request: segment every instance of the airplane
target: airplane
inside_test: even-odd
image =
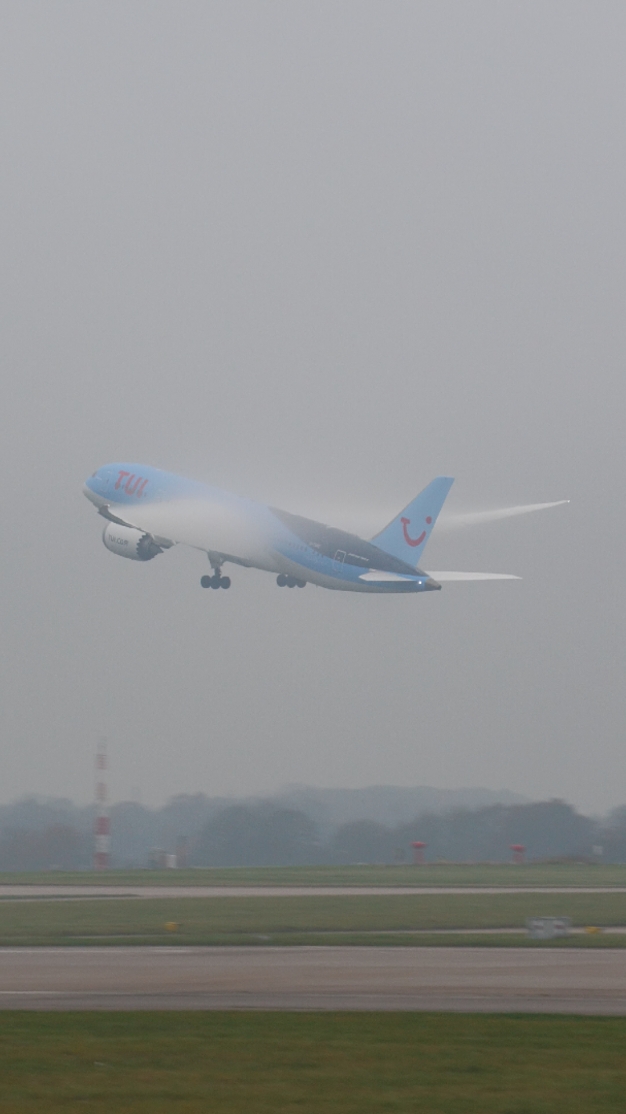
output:
[[[178,543],[206,552],[213,572],[200,578],[202,588],[229,589],[232,579],[221,572],[225,562],[275,573],[278,587],[303,588],[308,583],[331,589],[375,593],[412,593],[439,590],[443,581],[521,579],[509,574],[446,572],[426,572],[419,567],[421,558],[453,481],[452,477],[438,476],[395,518],[368,542],[356,535],[150,466],[132,463],[111,463],[100,468],[84,483],[83,492],[107,521],[101,537],[108,551],[136,561],[147,562]],[[512,515],[559,504],[551,503],[478,514],[475,518]]]

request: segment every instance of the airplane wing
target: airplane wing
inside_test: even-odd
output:
[[[415,576],[399,574],[394,572],[373,570],[361,574],[358,579],[368,583],[388,583],[393,582],[397,583],[408,582],[412,582],[416,580],[426,580],[429,574],[417,575]]]
[[[113,514],[107,505],[99,508],[98,513],[107,520],[121,526],[136,530],[140,530],[152,537],[156,544],[163,549],[167,549],[173,547],[177,542],[168,538],[159,536],[145,530],[144,526],[139,526],[136,522],[121,518]]]
[[[440,571],[427,573],[429,577],[438,582],[467,581],[500,580],[520,579],[522,578],[511,574],[499,574],[472,572]]]

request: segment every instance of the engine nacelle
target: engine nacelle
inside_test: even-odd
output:
[[[156,543],[153,538],[137,529],[109,522],[103,532],[103,542],[107,549],[116,554],[133,560],[148,561],[164,551]]]

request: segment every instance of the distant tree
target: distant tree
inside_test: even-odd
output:
[[[64,869],[81,869],[90,865],[92,854],[92,840],[86,834],[66,825],[58,824],[42,830],[4,832],[0,841],[0,869],[11,871],[44,870],[55,868]]]
[[[505,806],[497,805],[475,810],[458,810],[445,815],[426,815],[419,817],[411,824],[403,827],[405,843],[415,839],[423,840],[428,846],[427,855],[429,859],[445,859],[455,861],[507,861],[511,857],[510,847],[514,842],[526,846],[528,858],[533,859],[590,855],[593,844],[599,842],[598,825],[590,819],[577,813],[571,806],[560,800],[553,800],[534,804]]]
[[[341,825],[330,840],[329,849],[332,861],[339,863],[385,863],[394,861],[397,856],[397,841],[394,830],[373,821],[362,820]]]
[[[236,805],[226,808],[206,824],[191,849],[191,860],[195,865],[226,866],[302,865],[319,862],[321,850],[318,827],[305,813],[295,809],[277,808],[268,803],[255,806]]]
[[[113,866],[146,866],[150,849],[161,844],[159,814],[132,800],[115,804],[111,809],[111,862]]]
[[[73,827],[79,830],[91,830],[93,823],[93,806],[77,806],[66,798],[24,797],[18,801],[0,806],[0,830],[43,830],[59,824]]]
[[[549,801],[526,805],[518,805],[506,810],[502,818],[501,828],[502,836],[510,843],[520,843],[526,845],[528,858],[583,857],[589,855],[598,838],[598,826],[593,820],[578,813],[563,800],[554,799]]]
[[[604,827],[598,837],[598,843],[602,848],[602,862],[626,862],[626,806],[621,806],[611,812]]]

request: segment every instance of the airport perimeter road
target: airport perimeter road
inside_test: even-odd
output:
[[[471,1012],[540,1012],[626,1015],[626,952],[617,950],[452,948],[282,947],[158,948],[0,948],[0,1008],[49,1010],[224,1009],[330,1010],[435,1010]]]
[[[123,897],[143,898],[224,897],[339,896],[474,894],[532,893],[543,894],[575,894],[626,893],[626,887],[615,886],[599,887],[567,886],[389,886],[304,886],[300,885],[282,886],[273,885],[263,886],[201,886],[60,885],[0,884],[0,898],[47,899]]]

